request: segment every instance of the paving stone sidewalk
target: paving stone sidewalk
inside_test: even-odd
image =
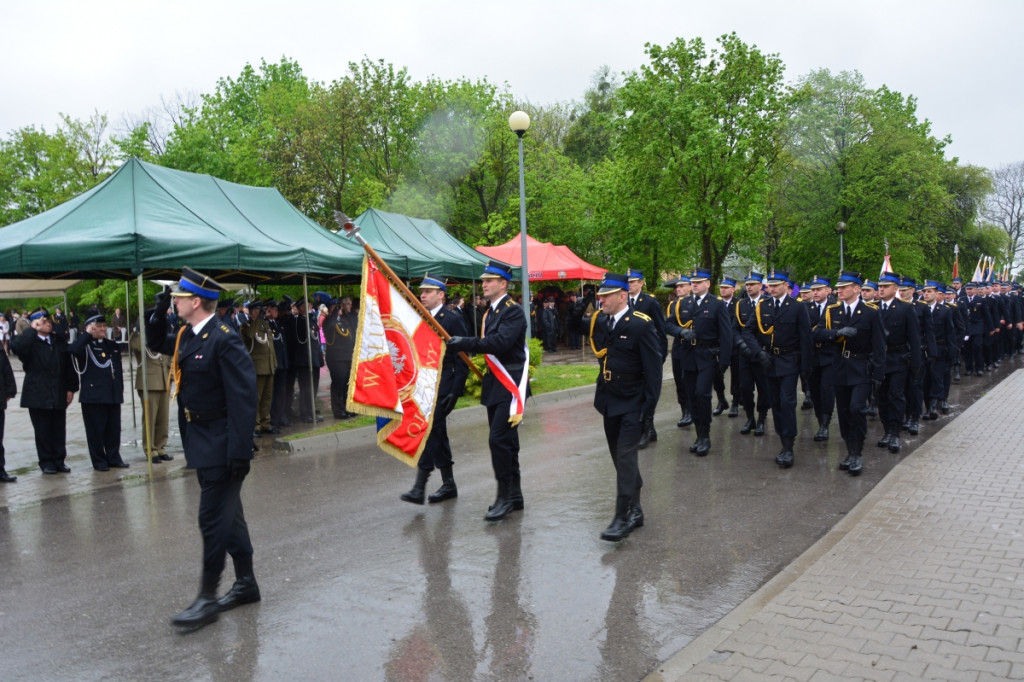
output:
[[[894,469],[838,526],[773,580],[649,676],[648,680],[987,680],[1024,679],[1024,427],[1017,415],[1024,389],[1024,369],[1006,378]]]

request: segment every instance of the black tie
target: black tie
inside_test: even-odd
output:
[[[615,320],[614,316],[609,315],[608,318],[607,325],[607,329],[610,334],[613,330],[615,325]]]
[[[848,319],[851,318],[852,314],[852,309],[850,305],[846,305],[846,312]]]
[[[775,310],[777,311],[781,308],[781,304],[779,300],[780,299],[775,299]]]
[[[629,302],[629,307],[630,309],[634,309],[636,304],[636,299],[632,297],[630,297]]]

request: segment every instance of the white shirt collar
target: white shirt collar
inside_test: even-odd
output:
[[[432,316],[436,316],[443,306],[443,304],[440,304],[433,309],[430,310],[431,317]]]
[[[201,330],[216,314],[211,313],[208,317],[201,321],[193,325],[192,324],[193,333],[198,336],[198,335]]]

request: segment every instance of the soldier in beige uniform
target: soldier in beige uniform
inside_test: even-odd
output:
[[[273,392],[273,381],[277,363],[272,331],[263,315],[264,303],[257,300],[249,303],[249,319],[240,326],[239,332],[255,366],[257,377],[257,389],[258,401],[256,427],[256,437],[262,434],[279,433],[279,429],[271,426],[270,415]]]
[[[160,353],[154,353],[146,349],[145,367],[149,398],[148,406],[144,410],[149,427],[143,429],[143,440],[144,450],[149,453],[154,464],[172,460],[173,456],[167,454],[166,447],[169,431],[170,377],[171,357]],[[141,400],[145,400],[143,387],[141,338],[137,330],[129,336],[129,347],[134,366],[140,369],[136,374],[135,387]],[[145,314],[147,319],[153,310],[147,310]],[[151,446],[148,441],[150,432],[153,439]]]

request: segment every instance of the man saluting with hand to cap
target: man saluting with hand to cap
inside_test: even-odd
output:
[[[146,323],[147,344],[152,351],[170,354],[177,387],[179,426],[187,464],[195,469],[201,489],[199,523],[203,541],[203,566],[200,593],[191,606],[173,618],[173,624],[193,629],[217,620],[218,612],[261,599],[253,573],[252,548],[240,498],[242,484],[251,467],[257,403],[256,375],[254,366],[237,332],[213,317],[222,287],[208,276],[185,267],[177,289],[157,295],[156,310]],[[216,592],[227,554],[232,556],[237,579],[229,593],[218,601]],[[187,324],[177,334],[169,333],[166,315],[170,297],[174,297],[177,316]]]

